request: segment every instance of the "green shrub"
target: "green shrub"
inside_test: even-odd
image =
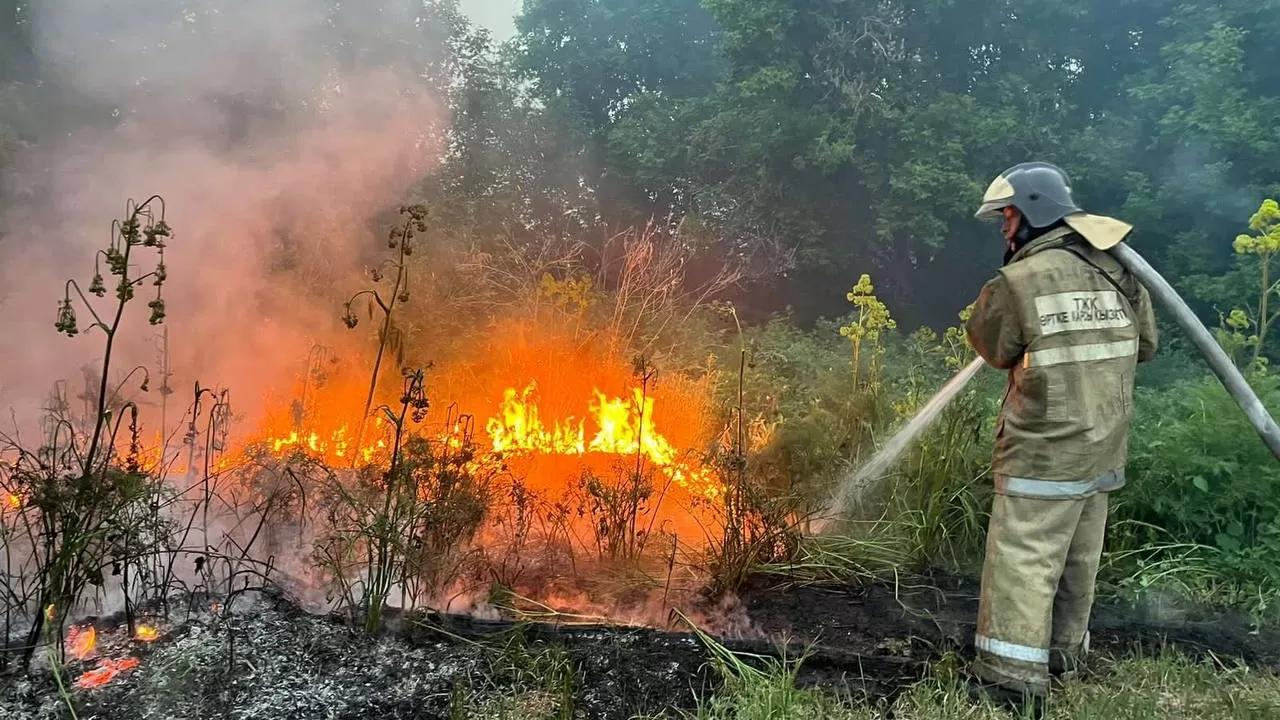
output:
[[[1253,587],[1251,594],[1280,592],[1280,568],[1273,562],[1280,550],[1280,467],[1230,396],[1215,378],[1205,377],[1195,381],[1178,383],[1167,389],[1139,389],[1130,443],[1127,487],[1115,496],[1111,549],[1125,552],[1155,543],[1198,544],[1217,557],[1216,572],[1224,581]],[[1260,374],[1251,381],[1262,402],[1274,414],[1280,406],[1280,379]]]

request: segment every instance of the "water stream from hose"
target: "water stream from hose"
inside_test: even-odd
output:
[[[900,458],[904,452],[938,417],[986,363],[978,357],[944,385],[872,458],[842,478],[836,488],[833,499],[828,508],[812,526],[813,531],[819,534],[838,523],[856,500],[863,496],[871,485],[883,479]]]

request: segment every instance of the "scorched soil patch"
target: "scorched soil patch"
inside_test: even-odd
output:
[[[703,643],[688,632],[629,627],[523,622],[433,614],[392,614],[389,631],[369,638],[334,618],[309,615],[280,596],[263,596],[237,607],[226,623],[201,613],[162,624],[157,640],[142,644],[127,637],[122,617],[98,618],[99,652],[84,662],[73,661],[63,670],[66,684],[104,658],[138,658],[139,664],[99,688],[70,690],[82,720],[313,718],[394,720],[456,718],[459,703],[472,707],[505,697],[535,694],[572,707],[572,717],[620,720],[677,708],[689,709],[718,686]],[[806,654],[798,679],[800,685],[834,687],[870,703],[885,706],[928,672],[929,664],[950,649],[971,657],[977,586],[961,581],[934,580],[834,587],[755,585],[741,595],[757,636],[721,639],[726,647],[737,652],[794,659]],[[1274,631],[1251,634],[1246,624],[1235,619],[1190,614],[1178,619],[1148,617],[1121,605],[1099,605],[1093,626],[1093,645],[1114,653],[1172,645],[1191,653],[1240,658],[1254,667],[1280,670],[1280,639]],[[20,720],[70,717],[53,678],[46,670],[0,679],[0,717]],[[544,661],[553,655],[562,659],[554,668]]]

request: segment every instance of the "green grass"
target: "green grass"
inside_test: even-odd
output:
[[[1280,717],[1280,680],[1276,676],[1209,662],[1194,662],[1172,652],[1158,657],[1097,660],[1100,677],[1089,681],[1075,681],[1053,694],[1047,718],[1066,720],[1242,720]],[[811,718],[832,718],[836,720],[868,720],[889,717],[887,713],[845,701],[828,691],[795,688],[795,665],[774,665],[765,672],[740,673],[730,669],[721,692],[705,701],[695,713],[670,717],[690,717],[705,720],[804,720]],[[1007,720],[1014,716],[1000,708],[971,702],[964,690],[948,679],[927,679],[901,696],[891,709],[895,720]]]
[[[1214,661],[1194,661],[1172,650],[1156,656],[1119,658],[1095,657],[1089,678],[1073,680],[1052,694],[1047,718],[1067,720],[1244,720],[1280,717],[1280,677]],[[891,717],[897,720],[1006,720],[1014,716],[1006,709],[971,701],[960,680],[958,657],[950,654],[934,666],[934,676],[909,689],[889,708],[873,708],[864,703],[851,703],[830,689],[798,688],[796,682],[804,657],[791,660],[755,657],[752,665],[694,628],[710,652],[711,662],[723,680],[718,692],[702,701],[696,711],[668,714],[688,720],[872,720]]]
[[[466,682],[455,686],[450,720],[463,720],[471,718],[523,720],[563,720],[573,717],[573,694],[577,681],[574,668],[566,651],[561,647],[529,643],[520,628],[508,632],[489,648],[488,661]]]
[[[746,657],[732,652],[690,623],[693,631],[709,650],[711,662],[723,681],[720,691],[703,701],[695,714],[685,714],[698,720],[764,720],[772,718],[792,718],[799,720],[830,718],[838,719],[863,717],[857,710],[844,706],[829,694],[801,689],[796,686],[796,677],[805,658],[782,658],[751,656],[754,664],[745,663]]]

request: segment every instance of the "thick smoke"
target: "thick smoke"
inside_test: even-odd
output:
[[[168,343],[174,386],[184,401],[192,382],[232,388],[233,397],[252,398],[288,382],[302,367],[312,344],[342,342],[338,321],[344,296],[361,287],[360,268],[380,251],[371,229],[375,218],[395,208],[414,181],[433,169],[448,119],[430,77],[448,81],[444,49],[450,10],[408,1],[358,3],[347,9],[332,0],[196,0],[113,0],[98,3],[46,0],[34,4],[32,22],[41,69],[83,112],[66,137],[44,139],[21,161],[24,195],[6,198],[0,264],[0,407],[31,420],[55,382],[65,379],[76,394],[83,365],[101,362],[102,334],[88,331],[71,340],[56,334],[52,323],[68,277],[88,288],[96,252],[108,242],[111,219],[123,217],[126,200],[162,194],[175,235],[165,252]],[[158,365],[158,330],[146,324],[152,287],[141,286],[122,335],[118,372],[143,363],[154,373]],[[77,306],[82,332],[91,318]],[[152,262],[149,251],[138,262],[142,271]]]

